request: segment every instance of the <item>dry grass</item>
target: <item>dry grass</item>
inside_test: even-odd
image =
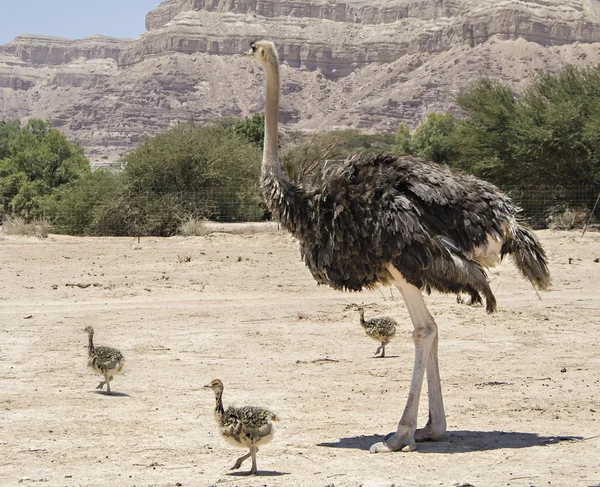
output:
[[[205,226],[206,220],[192,217],[188,217],[187,219],[183,220],[181,224],[178,229],[178,233],[183,236],[203,236],[208,234],[209,232]]]
[[[41,238],[46,238],[50,234],[51,226],[47,220],[43,219],[35,219],[28,223],[22,217],[9,217],[4,220],[2,227],[3,233],[7,235],[14,235],[31,236]]]
[[[589,210],[584,208],[570,207],[562,208],[551,214],[550,219],[549,228],[555,230],[566,230],[579,229],[583,228],[589,217]]]
[[[214,222],[206,220],[202,220],[190,217],[182,222],[178,229],[178,233],[183,236],[205,236],[212,233],[243,234],[252,234],[276,232],[280,231],[279,225],[275,222],[262,222],[228,223]]]

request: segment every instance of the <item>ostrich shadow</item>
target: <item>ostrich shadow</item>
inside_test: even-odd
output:
[[[109,395],[107,391],[99,390],[93,390],[88,392],[109,397],[131,397],[129,394],[120,392],[112,392]]]
[[[448,432],[442,440],[434,441],[418,442],[418,451],[422,453],[462,453],[478,451],[485,451],[508,448],[513,449],[527,448],[537,446],[547,446],[569,441],[575,441],[585,439],[580,436],[542,436],[535,433],[520,432],[486,431],[457,430]],[[378,435],[364,435],[352,437],[341,438],[336,442],[325,442],[317,444],[317,446],[336,448],[344,448],[368,450],[372,444],[383,440],[391,434],[384,436]]]
[[[256,474],[252,476],[247,472],[242,471],[240,472],[228,472],[227,475],[237,477],[277,477],[291,474],[288,472],[268,471],[262,470],[258,470]]]

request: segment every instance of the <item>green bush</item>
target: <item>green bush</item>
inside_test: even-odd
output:
[[[411,153],[438,163],[448,163],[454,160],[458,154],[456,135],[458,126],[458,122],[451,114],[429,113],[411,136],[409,148]],[[396,139],[397,144],[399,136],[397,132]],[[402,143],[402,135],[400,138]]]
[[[50,197],[54,191],[77,180],[90,172],[89,163],[83,154],[82,148],[68,142],[64,135],[46,122],[36,119],[31,119],[22,127],[19,121],[0,122],[0,212],[23,218],[27,221],[44,216],[45,200]]]
[[[408,124],[404,123],[401,123],[398,128],[394,140],[394,146],[393,151],[401,155],[408,155],[412,154],[411,144],[412,140],[412,136]]]
[[[251,143],[262,149],[264,142],[264,126],[265,118],[263,114],[257,113],[252,116],[236,122],[233,126],[233,131],[237,134]]]
[[[53,228],[55,232],[76,235],[118,235],[119,233],[111,230],[110,225],[106,227],[99,226],[102,214],[109,211],[116,211],[122,191],[121,177],[106,170],[98,170],[89,173],[80,178],[76,183],[59,188],[53,195],[44,202],[44,214],[52,216]]]
[[[453,164],[502,186],[540,186],[550,188],[600,184],[600,68],[589,69],[568,67],[558,74],[539,74],[520,97],[516,98],[509,88],[497,82],[483,80],[466,89],[458,96],[457,101],[466,114],[466,118],[459,123],[457,142],[459,155]]]

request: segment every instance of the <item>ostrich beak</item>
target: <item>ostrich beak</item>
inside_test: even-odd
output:
[[[205,388],[212,389],[211,385],[209,384],[207,384],[202,387]]]
[[[248,49],[250,50],[245,51],[242,55],[245,57],[253,57],[254,53],[254,52],[252,48]]]

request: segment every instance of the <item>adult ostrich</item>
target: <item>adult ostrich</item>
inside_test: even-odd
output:
[[[551,285],[545,252],[534,235],[516,221],[517,209],[506,196],[491,184],[418,158],[388,154],[372,155],[355,155],[326,171],[317,185],[307,189],[293,184],[282,170],[278,158],[278,118],[280,85],[278,56],[274,43],[262,40],[253,42],[247,54],[262,66],[266,74],[265,132],[261,184],[267,205],[283,226],[299,240],[302,256],[316,281],[339,290],[357,291],[379,285],[395,285],[403,297],[414,327],[413,336],[415,351],[413,374],[406,405],[395,434],[370,447],[371,453],[416,449],[415,441],[440,439],[447,431],[438,364],[438,327],[426,307],[421,291],[434,289],[446,293],[467,293],[477,301],[485,298],[487,312],[496,310],[496,302],[483,268],[493,266],[509,253],[520,272],[541,290]],[[419,398],[426,371],[429,397],[429,418],[424,428],[416,429]]]

